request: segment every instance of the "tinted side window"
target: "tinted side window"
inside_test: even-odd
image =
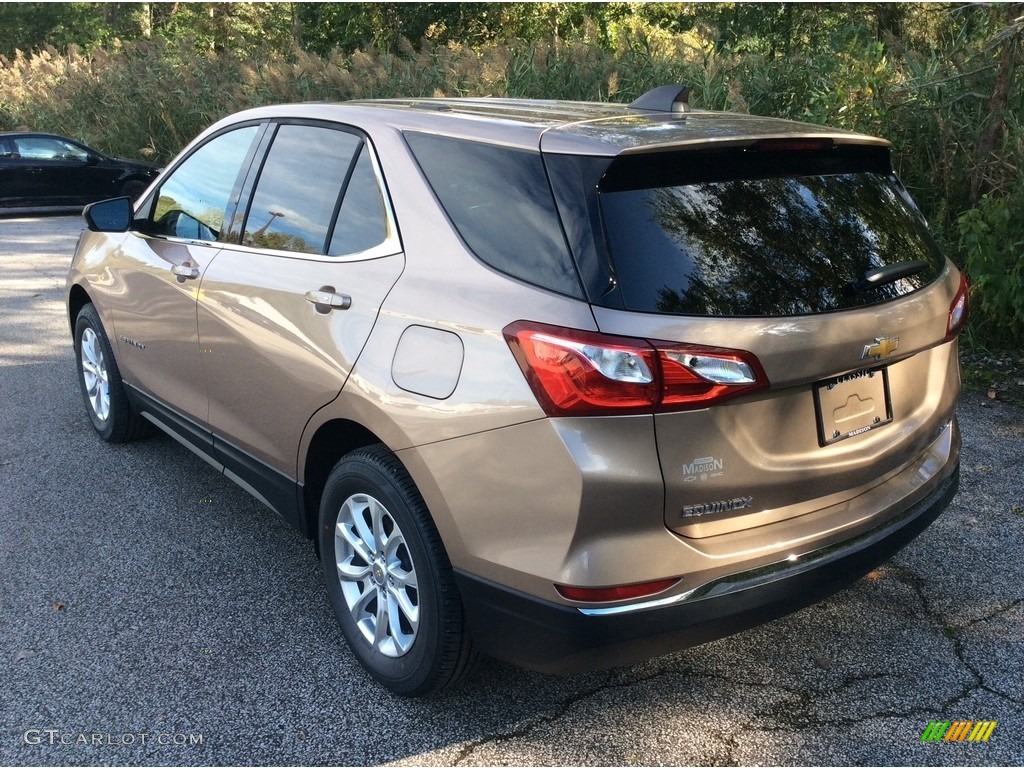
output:
[[[431,187],[463,240],[481,260],[498,270],[530,283],[573,296],[582,297],[582,290],[562,232],[540,153],[409,132],[406,138]]]
[[[367,250],[385,241],[389,233],[388,221],[382,193],[372,166],[369,149],[364,142],[346,188],[327,255],[335,256],[356,253]]]
[[[223,225],[225,212],[247,153],[258,130],[258,126],[248,126],[218,135],[195,151],[171,173],[159,190],[152,219],[152,231],[157,234],[200,240],[214,241],[218,239]]]
[[[352,162],[362,143],[359,137],[339,130],[305,125],[281,125],[278,130],[258,179],[244,229],[243,243],[250,246],[295,252],[324,254],[328,232],[335,214],[340,193]]]

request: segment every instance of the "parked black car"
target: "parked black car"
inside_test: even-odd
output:
[[[30,132],[0,133],[0,207],[49,206],[78,206],[113,197],[124,196],[136,197],[158,173],[159,168],[149,163],[112,158],[73,140],[58,135]]]

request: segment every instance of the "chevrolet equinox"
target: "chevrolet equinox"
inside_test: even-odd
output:
[[[103,441],[127,442],[153,423],[227,475],[316,543],[334,611],[352,652],[378,682],[402,696],[425,695],[464,678],[482,652],[534,670],[561,673],[625,664],[724,636],[809,604],[851,583],[916,536],[950,503],[958,484],[960,435],[953,411],[960,386],[956,339],[967,313],[967,283],[937,248],[920,213],[891,167],[889,142],[871,136],[775,119],[690,109],[685,88],[665,85],[628,105],[509,99],[414,99],[272,106],[245,111],[220,121],[193,140],[134,203],[125,197],[91,205],[68,277],[67,303],[85,412]]]

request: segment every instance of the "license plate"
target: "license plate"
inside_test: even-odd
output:
[[[892,422],[892,411],[887,370],[883,369],[854,372],[814,384],[814,397],[820,446],[825,446],[852,437]]]

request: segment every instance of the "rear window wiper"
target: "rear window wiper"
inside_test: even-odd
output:
[[[843,290],[847,296],[853,296],[889,284],[898,280],[918,274],[929,266],[928,262],[921,260],[912,260],[884,266],[868,270],[858,278],[848,283]]]

